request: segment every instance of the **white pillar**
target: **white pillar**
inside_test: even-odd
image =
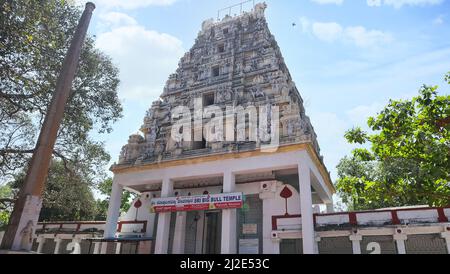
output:
[[[36,241],[38,244],[37,251],[35,251],[39,254],[42,253],[42,250],[45,243],[45,239],[46,240],[44,236],[39,236],[36,240]]]
[[[204,234],[205,216],[204,212],[199,212],[199,219],[197,222],[196,237],[196,241],[195,254],[202,254],[203,252],[203,240]]]
[[[445,239],[447,247],[447,253],[450,254],[450,232],[443,232],[445,233],[441,233],[441,237]]]
[[[405,242],[407,239],[407,235],[405,234],[396,234],[395,236],[394,234],[394,239],[396,242],[396,243],[398,254],[406,254],[406,249]]]
[[[117,230],[117,225],[120,215],[120,210],[122,197],[123,187],[119,184],[113,181],[112,192],[110,198],[108,210],[106,223],[105,225],[104,238],[109,239],[115,238]]]
[[[353,235],[352,234],[349,238],[352,243],[353,254],[361,254],[361,246],[362,236],[357,234]]]
[[[186,221],[187,213],[185,212],[178,212],[177,214],[174,233],[174,237],[172,251],[173,254],[184,254],[185,252],[185,239],[186,225]]]
[[[0,231],[0,244],[2,242],[3,238],[5,232],[4,231]]]
[[[167,213],[159,213],[158,218],[157,231],[155,247],[155,254],[168,254],[168,247],[170,228],[170,224],[171,212]],[[164,198],[170,197],[173,193],[173,182],[167,178],[163,180],[162,186],[161,197]]]
[[[326,209],[327,213],[334,213],[334,203],[332,198],[331,197],[331,202],[326,204]]]
[[[72,239],[72,242],[67,245],[66,250],[72,252],[69,254],[81,254],[81,243],[82,239],[78,237],[76,237]]]
[[[280,254],[280,249],[281,239],[277,238],[279,239],[272,239],[273,245],[273,254]]]
[[[116,245],[115,254],[121,254],[121,246],[122,244],[118,242]]]
[[[93,254],[100,254],[101,250],[100,251],[101,245],[101,243],[100,242],[96,242],[95,241],[94,246]]]
[[[315,237],[313,215],[312,205],[310,169],[305,160],[300,162],[298,169],[299,175],[300,201],[301,203],[301,214],[302,230],[303,246],[303,250],[304,254],[314,254]]]
[[[237,214],[237,209],[226,209],[222,211],[222,222],[221,245],[221,254],[237,254],[237,248],[236,244],[237,240],[236,238]],[[223,184],[223,193],[234,193],[236,185],[235,180],[235,175],[228,171],[224,173]]]
[[[263,203],[263,229],[262,227],[263,233],[263,254],[279,254],[279,242],[274,241],[272,234],[272,215],[271,210],[273,206],[272,202],[275,197],[275,193],[261,194],[259,196]]]
[[[54,254],[59,254],[60,252],[60,247],[62,240],[61,238],[57,237],[54,240],[56,243],[54,251]]]
[[[321,240],[321,238],[317,236],[315,239],[315,241],[314,250],[315,254],[319,254],[319,243]]]

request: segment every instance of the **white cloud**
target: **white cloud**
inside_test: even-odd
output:
[[[382,5],[391,6],[395,8],[400,8],[404,6],[421,6],[432,5],[436,5],[440,4],[444,2],[444,0],[382,0],[367,0],[368,7],[369,6],[374,7],[378,7]]]
[[[444,22],[444,15],[440,15],[438,16],[433,20],[433,24],[436,25],[442,25]]]
[[[372,7],[376,6],[374,7],[378,7],[381,6],[382,2],[381,0],[367,0],[367,5]]]
[[[102,9],[116,8],[129,9],[127,10],[133,9],[142,8],[150,6],[167,6],[172,4],[176,2],[178,0],[96,0],[95,3],[96,7]],[[74,0],[79,4],[83,5],[87,2],[83,0]]]
[[[318,38],[323,41],[329,42],[333,42],[341,38],[342,37],[343,29],[338,23],[332,22],[328,23],[316,22],[317,23],[313,23],[312,28],[313,34]]]
[[[333,4],[340,5],[345,1],[343,0],[310,0],[313,2],[320,4]]]
[[[313,112],[310,116],[313,125],[321,148],[321,152],[324,157],[325,164],[331,173],[332,180],[337,178],[336,167],[341,159],[349,153],[355,146],[348,143],[344,136],[345,132],[351,128],[352,126],[346,117],[341,117],[337,114],[332,112]]]
[[[355,27],[347,27],[345,30],[345,39],[348,39],[354,43],[359,47],[371,47],[390,43],[393,39],[391,34],[387,33],[377,30],[367,30],[361,26],[357,26]]]
[[[354,26],[344,27],[335,22],[315,22],[311,24],[307,18],[302,17],[300,20],[303,32],[308,32],[309,30],[319,39],[326,42],[332,42],[339,41],[356,45],[357,47],[366,48],[372,48],[387,44],[393,41],[392,34],[378,30],[368,30],[362,26]]]
[[[311,23],[308,18],[304,17],[301,17],[300,19],[300,23],[301,31],[305,33],[309,32],[310,26],[311,28]]]
[[[131,25],[137,25],[137,21],[135,19],[128,15],[123,13],[117,12],[109,12],[107,13],[103,13],[99,16],[101,24],[106,26],[110,28],[115,28],[120,26]]]
[[[98,35],[97,43],[97,47],[113,58],[113,62],[117,64],[120,70],[121,85],[119,95],[122,98],[132,100],[142,100],[149,104],[162,93],[165,82],[170,74],[175,72],[179,60],[184,52],[181,41],[177,38],[168,34],[158,32],[153,30],[149,30],[139,24],[132,18],[125,14],[113,13],[109,13],[100,18],[104,20],[104,24],[109,24],[113,26],[110,30]]]
[[[368,129],[367,122],[368,118],[370,117],[374,117],[383,109],[383,105],[379,102],[375,102],[370,105],[361,105],[347,111],[346,113],[349,120],[352,124],[356,126],[360,126],[366,130]]]

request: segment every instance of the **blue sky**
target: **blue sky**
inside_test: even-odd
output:
[[[349,154],[352,149],[343,138],[345,131],[356,125],[364,126],[367,117],[375,114],[391,99],[410,98],[415,95],[422,84],[440,85],[442,93],[449,94],[449,87],[444,85],[443,76],[450,68],[450,0],[268,0],[267,18],[271,32],[275,35],[294,80],[305,102],[305,106],[318,135],[325,162],[334,180],[336,176],[335,167],[342,157]],[[96,0],[97,7],[90,28],[90,33],[96,35],[98,47],[111,56],[121,71],[121,84],[119,96],[124,106],[124,118],[114,126],[114,133],[95,137],[105,141],[106,149],[112,154],[113,162],[117,160],[121,147],[126,144],[129,135],[137,132],[141,125],[146,111],[162,92],[167,77],[176,70],[179,59],[193,44],[204,20],[210,18],[216,18],[219,9],[235,4],[238,0]],[[240,10],[234,9],[233,14]]]

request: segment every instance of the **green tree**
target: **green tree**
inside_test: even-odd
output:
[[[105,196],[107,198],[97,200],[97,213],[96,220],[104,220],[106,219],[109,203],[109,201],[112,189],[113,180],[110,177],[98,185],[98,189],[101,195]],[[131,201],[136,198],[135,194],[128,191],[124,191],[122,195],[121,206],[121,212],[124,213],[128,211],[131,205]]]
[[[337,168],[339,178],[336,184],[338,191],[343,199],[351,208],[356,210],[396,206],[428,205],[433,206],[446,206],[450,204],[450,95],[438,95],[437,86],[422,86],[418,96],[410,100],[391,100],[387,106],[376,116],[368,119],[368,126],[374,133],[365,132],[359,128],[355,128],[347,132],[345,136],[350,143],[365,145],[370,149],[362,148],[354,150],[351,156],[343,158]],[[445,78],[450,85],[450,73]]]
[[[8,223],[10,214],[12,210],[13,202],[13,198],[14,198],[12,190],[9,186],[10,185],[0,185],[0,231],[4,229]]]
[[[97,214],[96,202],[92,190],[92,184],[89,178],[85,177],[83,170],[75,166],[70,166],[70,173],[66,168],[63,161],[59,160],[54,160],[51,165],[43,197],[43,202],[41,211],[39,221],[89,221],[94,219]],[[24,182],[25,172],[22,172],[8,185],[15,190],[15,194]]]
[[[26,166],[34,150],[37,135],[45,117],[62,63],[81,15],[81,10],[70,1],[50,0],[0,0],[0,144],[0,181],[5,182]],[[105,165],[111,158],[104,149],[103,143],[93,140],[91,133],[110,133],[111,125],[121,117],[122,108],[117,95],[118,81],[118,70],[107,56],[95,48],[93,37],[88,36],[82,50],[80,61],[63,121],[59,131],[53,155],[63,161],[65,168],[76,162],[78,172],[93,180],[97,178],[96,174],[102,174]]]

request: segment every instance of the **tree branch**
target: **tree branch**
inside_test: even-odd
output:
[[[60,153],[54,150],[53,152],[53,156],[54,155],[62,160],[63,162],[64,167],[66,171],[72,174],[73,174],[73,170],[69,167],[69,163],[72,162]]]
[[[12,149],[0,149],[0,155],[5,156],[3,155],[10,154],[30,154],[34,153],[35,150],[33,149],[28,150]],[[63,162],[65,168],[68,172],[72,173],[73,171],[69,166],[69,165],[71,161],[62,154],[55,150],[53,151],[53,155],[61,159]]]
[[[0,199],[0,204],[1,204],[0,208],[1,210],[5,210],[13,204],[16,202],[14,201],[16,200],[7,198],[4,198]]]
[[[16,149],[0,149],[0,155],[13,154],[30,154],[34,153],[35,150],[33,149],[26,150]]]

